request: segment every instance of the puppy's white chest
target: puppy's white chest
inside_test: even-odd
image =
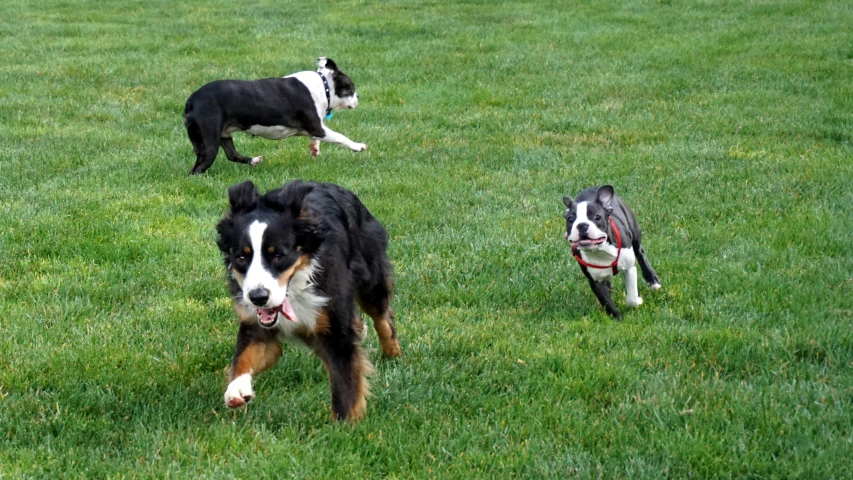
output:
[[[254,135],[273,140],[283,139],[291,136],[299,134],[301,130],[294,128],[282,126],[268,126],[254,125],[245,130],[245,132]]]
[[[595,281],[602,281],[614,276],[613,271],[611,266],[616,256],[617,249],[609,245],[609,249],[603,249],[596,251],[589,251],[581,250],[581,258],[586,262],[590,264],[605,267],[601,268],[587,267],[587,271]],[[619,254],[619,259],[617,265],[617,271],[625,271],[635,266],[636,260],[634,252],[632,248],[622,248]]]

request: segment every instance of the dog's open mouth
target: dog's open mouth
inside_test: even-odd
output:
[[[576,242],[572,242],[572,247],[581,248],[586,248],[602,244],[606,240],[606,236],[595,239],[581,239]]]
[[[285,298],[284,302],[280,305],[276,307],[266,309],[262,308],[257,310],[260,324],[265,327],[273,327],[277,322],[279,313],[288,320],[294,322],[298,321],[297,317],[289,300]]]

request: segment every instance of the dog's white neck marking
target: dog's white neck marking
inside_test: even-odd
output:
[[[287,296],[295,312],[299,322],[279,321],[278,325],[281,335],[289,341],[293,331],[301,325],[313,331],[321,308],[326,305],[329,299],[318,295],[314,288],[313,276],[319,271],[320,267],[316,260],[312,260],[308,267],[301,269],[294,273],[288,285]]]
[[[304,71],[294,73],[284,78],[295,78],[305,85],[308,89],[314,103],[317,112],[320,119],[324,119],[327,106],[324,86],[316,71]],[[330,99],[334,98],[334,85],[331,81],[330,76],[327,75],[326,77],[330,87]]]

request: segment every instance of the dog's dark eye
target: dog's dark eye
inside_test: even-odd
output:
[[[576,219],[574,216],[569,216],[568,215],[567,220],[569,223],[574,223]]]
[[[595,214],[593,218],[594,218],[595,221],[600,221],[602,218],[600,214]]]
[[[279,253],[275,253],[272,258],[274,262],[279,262],[283,260],[284,256],[283,254]]]
[[[234,261],[237,265],[244,266],[245,266],[248,260],[247,256],[242,254],[235,257]]]

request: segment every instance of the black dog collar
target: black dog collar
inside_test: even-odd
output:
[[[327,107],[325,118],[327,120],[331,119],[332,115],[332,110],[330,100],[330,90],[328,82],[325,76],[318,70],[317,72],[323,81],[324,87],[327,103]]]

